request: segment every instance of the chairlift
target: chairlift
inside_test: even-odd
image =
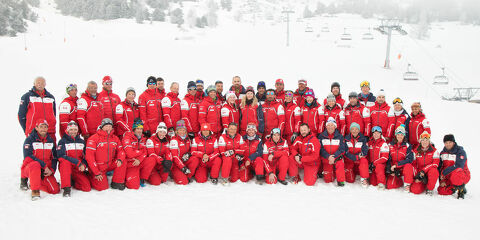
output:
[[[370,32],[370,28],[369,31],[363,34],[362,39],[363,40],[373,40],[374,38],[373,34]]]
[[[340,39],[343,40],[352,40],[352,35],[348,33],[346,33],[346,28],[344,28],[344,32],[341,36]]]
[[[433,84],[436,85],[447,85],[449,83],[449,79],[448,78],[445,74],[445,67],[440,68],[442,69],[442,75],[438,75],[434,77]]]
[[[313,27],[312,27],[309,25],[307,25],[305,29],[305,32],[313,32]]]
[[[330,32],[328,26],[325,26],[321,28],[321,32]]]
[[[411,65],[409,62],[407,69],[408,70],[404,73],[403,78],[406,81],[418,81],[419,79],[417,72],[410,70]]]

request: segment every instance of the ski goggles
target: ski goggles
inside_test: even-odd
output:
[[[272,135],[277,134],[281,135],[279,134],[281,134],[281,130],[279,128],[276,128],[272,129],[271,133]]]
[[[370,88],[370,83],[367,81],[363,81],[362,83],[361,81],[360,87],[364,87],[365,86]]]
[[[431,135],[427,132],[426,131],[424,132],[420,135],[420,139],[430,139],[431,137]]]
[[[275,92],[271,91],[270,91],[265,94],[267,95],[275,95]]]
[[[66,87],[66,91],[68,95],[68,92],[72,90],[77,89],[77,85],[75,84],[70,84]]]
[[[382,128],[380,126],[376,126],[372,128],[372,133],[377,132],[382,133]]]
[[[193,91],[198,89],[195,87],[191,87],[187,89],[189,90],[187,91]]]
[[[156,81],[150,81],[149,80],[148,85],[156,85]]]
[[[256,125],[254,124],[248,124],[247,126],[247,130],[251,129],[256,130]]]
[[[285,94],[285,96],[289,97],[293,97],[294,95],[292,91],[287,91]]]
[[[397,97],[397,99],[396,97],[393,101],[393,104],[397,104],[398,103],[403,104],[403,103],[402,99],[401,99]]]

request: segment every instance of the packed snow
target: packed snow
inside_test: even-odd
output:
[[[169,239],[303,239],[307,238],[372,239],[479,239],[480,232],[477,226],[480,214],[479,193],[480,183],[476,173],[480,149],[476,147],[480,104],[445,101],[440,98],[454,87],[479,87],[480,27],[465,26],[454,23],[439,23],[432,26],[430,40],[415,40],[408,36],[394,35],[391,53],[391,69],[383,69],[387,38],[372,30],[380,22],[351,15],[308,19],[315,32],[304,32],[308,20],[291,22],[290,48],[285,46],[286,22],[259,21],[254,24],[235,22],[230,16],[221,16],[218,28],[179,30],[175,25],[167,23],[136,24],[135,20],[87,21],[61,15],[43,1],[39,13],[39,22],[30,24],[27,33],[14,38],[0,37],[0,62],[5,104],[1,124],[4,129],[2,145],[3,160],[0,175],[0,231],[2,239],[48,238],[53,239],[152,238]],[[260,185],[238,182],[226,187],[209,183],[180,186],[170,183],[156,187],[148,185],[140,190],[73,192],[71,198],[41,193],[42,199],[35,202],[30,201],[30,192],[19,191],[22,144],[25,137],[17,119],[18,104],[23,93],[30,89],[35,76],[44,76],[48,82],[46,88],[56,96],[58,105],[64,96],[67,83],[77,83],[81,93],[93,79],[99,83],[105,74],[114,78],[114,91],[123,98],[127,87],[134,87],[139,95],[144,90],[147,77],[151,75],[166,78],[166,88],[173,81],[180,82],[183,97],[188,81],[200,78],[208,84],[222,79],[227,89],[234,74],[241,76],[244,86],[253,85],[262,80],[272,87],[276,78],[284,78],[287,89],[295,90],[298,79],[305,78],[320,99],[325,98],[333,81],[340,81],[342,94],[360,90],[359,83],[365,79],[371,82],[373,93],[385,88],[388,103],[398,96],[403,99],[407,109],[413,101],[420,101],[432,128],[432,140],[441,150],[443,134],[454,133],[459,145],[465,146],[472,175],[465,200],[458,200],[452,196],[434,196],[406,194],[401,190],[378,191],[375,187],[362,188],[358,182],[341,188],[319,179],[315,186],[295,185]],[[451,85],[440,87],[431,85],[433,77],[441,73],[442,65],[452,77]],[[409,62],[419,74],[420,82],[403,81],[402,76]],[[339,39],[345,27],[354,39],[345,44]],[[374,40],[362,40],[362,36],[370,27]],[[331,32],[320,32],[326,25]]]

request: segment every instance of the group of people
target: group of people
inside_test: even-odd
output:
[[[299,80],[297,91],[285,90],[283,79],[276,79],[274,89],[267,89],[264,81],[259,82],[256,89],[242,86],[241,77],[235,76],[227,93],[223,95],[223,82],[219,81],[205,88],[202,80],[188,82],[187,93],[183,99],[179,98],[179,83],[173,82],[170,86],[170,92],[166,93],[163,78],[148,77],[145,91],[136,100],[136,90],[131,88],[126,89],[124,101],[112,91],[113,78],[106,76],[102,79],[102,91],[98,92],[97,82],[89,81],[85,92],[78,97],[77,86],[71,83],[66,87],[67,97],[59,104],[59,127],[61,139],[56,142],[56,100],[45,88],[46,82],[43,77],[36,78],[32,89],[22,96],[17,116],[26,136],[23,148],[24,156],[21,172],[20,189],[27,191],[30,187],[32,200],[40,199],[40,190],[53,194],[59,193],[63,188],[63,196],[70,197],[72,187],[82,191],[114,189],[139,189],[147,184],[160,185],[170,177],[176,184],[203,183],[209,180],[214,184],[220,183],[225,185],[238,181],[247,182],[253,179],[259,184],[283,184],[303,182],[312,187],[320,177],[327,183],[336,182],[339,187],[355,182],[358,175],[360,184],[365,187],[371,185],[383,189],[403,188],[406,192],[418,194],[425,192],[431,196],[439,180],[438,195],[455,195],[463,199],[470,176],[465,150],[457,144],[453,135],[449,134],[444,137],[444,147],[440,154],[430,140],[431,130],[420,103],[412,103],[410,114],[404,107],[402,99],[396,97],[390,106],[386,101],[383,89],[374,96],[370,91],[370,84],[367,80],[360,84],[361,93],[351,92],[347,101],[342,98],[339,83],[334,82],[327,97],[320,101],[304,79]],[[56,180],[57,161],[59,162],[60,184]],[[107,176],[112,176],[110,186]]]

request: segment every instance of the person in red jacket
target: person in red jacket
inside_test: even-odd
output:
[[[59,126],[61,135],[65,133],[68,124],[72,121],[77,122],[77,103],[78,99],[77,94],[77,85],[75,84],[69,84],[66,89],[66,91],[69,96],[63,100],[59,106],[59,118],[60,126]]]
[[[199,164],[199,158],[192,157],[191,146],[191,140],[188,138],[186,126],[185,122],[183,120],[179,120],[176,124],[176,134],[170,141],[170,150],[172,157],[173,162],[172,173],[173,180],[178,184],[183,185],[187,185],[192,177],[195,175],[195,172]]]
[[[195,81],[196,87],[196,95],[195,95],[199,103],[200,102],[201,102],[206,95],[205,96],[204,89],[204,81],[200,79],[198,79]]]
[[[242,162],[244,159],[244,142],[242,136],[237,133],[238,124],[232,122],[229,125],[225,133],[220,136],[218,140],[219,151],[222,159],[221,174],[221,182],[223,185],[227,185],[229,180],[231,182],[236,182],[239,178],[239,162]]]
[[[416,102],[412,104],[411,109],[412,109],[411,118],[408,124],[409,134],[409,143],[416,147],[419,144],[420,136],[425,131],[431,134],[430,124],[429,120],[427,120],[422,110],[421,104],[418,102]]]
[[[321,145],[320,154],[321,159],[323,167],[323,177],[325,182],[328,183],[333,182],[336,177],[337,181],[337,185],[341,187],[345,186],[345,173],[343,156],[345,152],[344,138],[337,129],[337,123],[333,117],[329,117],[326,124],[326,130],[318,135],[319,140]]]
[[[289,145],[293,143],[295,138],[299,135],[299,128],[302,118],[302,112],[300,108],[297,104],[295,104],[293,100],[293,95],[294,97],[293,91],[287,90],[285,94],[284,106],[285,112],[285,129],[282,138],[287,140]]]
[[[353,121],[350,126],[349,134],[345,135],[345,160],[344,158],[345,165],[345,169],[346,181],[350,183],[354,183],[357,174],[359,174],[361,178],[361,183],[363,187],[367,187],[368,185],[369,172],[368,169],[368,162],[367,157],[368,153],[367,138],[362,134],[360,130],[361,128],[359,124]]]
[[[438,167],[440,162],[440,156],[438,152],[435,147],[431,144],[430,139],[430,134],[426,131],[420,135],[420,144],[413,150],[414,154],[414,160],[412,165],[414,166],[414,175],[415,173],[414,182],[410,185],[410,190],[412,193],[419,194],[426,190],[426,195],[433,195],[433,191],[435,187],[437,180],[439,177]]]
[[[389,158],[387,162],[386,170],[387,176],[387,189],[394,189],[403,186],[405,181],[404,192],[410,192],[410,186],[413,181],[413,167],[411,163],[413,162],[413,154],[411,145],[406,142],[406,131],[404,125],[400,125],[395,131],[395,136],[393,140],[389,145]],[[401,180],[403,175],[403,181]]]
[[[361,91],[358,95],[358,98],[361,104],[368,108],[372,107],[374,104],[375,106],[376,98],[370,91],[370,83],[367,81],[362,81],[360,85]]]
[[[132,131],[126,132],[125,133],[122,139],[122,145],[124,149],[125,153],[125,158],[127,167],[126,174],[126,187],[130,189],[139,189],[141,185],[143,188],[146,182],[149,178],[156,163],[155,159],[147,157],[146,139],[143,135],[143,123],[141,119],[137,118],[134,122],[132,127]]]
[[[134,100],[136,95],[134,88],[128,88],[126,92],[126,97],[124,101],[117,105],[115,115],[116,113],[116,118],[117,122],[115,123],[117,136],[121,138],[123,137],[124,133],[132,131],[132,127],[134,123],[134,120],[140,117],[140,111],[138,105]],[[143,129],[143,123],[142,125],[142,131]]]
[[[156,163],[156,164],[148,180],[151,185],[159,185],[167,181],[168,176],[171,171],[172,167],[172,157],[170,151],[170,147],[168,138],[167,133],[167,128],[165,122],[160,122],[156,129],[156,133],[151,137],[147,140],[146,145],[147,149],[148,157],[153,159]]]
[[[324,128],[324,122],[325,118],[324,117],[323,106],[319,103],[315,97],[314,90],[310,89],[304,94],[305,102],[301,110],[302,112],[302,122],[308,124],[312,135],[316,136],[319,133],[323,132]]]
[[[236,103],[238,107],[240,104],[241,99],[242,99],[246,92],[246,89],[242,86],[241,82],[241,78],[238,76],[234,76],[232,79],[232,85],[230,89],[228,90],[234,92],[237,98]],[[208,95],[208,92],[207,93]]]
[[[340,84],[337,82],[333,82],[331,85],[331,93],[334,97],[335,99],[335,103],[340,107],[338,108],[343,109],[345,105],[345,101],[342,97],[341,93],[340,92]],[[328,95],[326,99],[324,99],[324,106],[326,106],[328,101]]]
[[[243,136],[244,144],[244,156],[245,156],[243,161],[238,163],[240,164],[239,172],[240,180],[243,182],[247,182],[254,177],[252,173],[255,169],[255,164],[263,164],[263,144],[261,138],[257,133],[256,124],[253,122],[247,125],[247,134]]]
[[[109,76],[105,76],[102,80],[102,90],[98,95],[98,101],[100,101],[103,105],[104,109],[104,113],[103,117],[111,119],[115,125],[117,121],[115,113],[116,106],[121,103],[121,100],[119,96],[112,91],[113,81],[111,77]]]
[[[34,81],[34,85],[31,90],[22,96],[18,112],[18,119],[23,130],[27,138],[35,127],[35,123],[36,123],[38,119],[44,119],[49,123],[48,133],[53,140],[57,140],[55,135],[56,131],[55,127],[56,125],[56,111],[55,100],[54,96],[45,89],[46,83],[45,79],[42,77],[37,77]]]
[[[286,177],[289,167],[289,148],[287,142],[281,138],[281,130],[278,128],[274,128],[271,132],[271,137],[264,143],[263,148],[263,164],[259,163],[255,164],[255,173],[257,177],[257,181],[262,178],[261,176],[265,176],[267,184],[276,184],[277,181],[284,185],[287,185]]]
[[[465,185],[469,182],[470,178],[470,173],[469,169],[467,165],[467,158],[466,153],[463,147],[457,145],[455,138],[453,134],[448,134],[443,137],[444,147],[440,154],[442,162],[442,165],[440,175],[440,182],[439,186],[437,190],[440,195],[451,195],[457,192],[457,198],[463,198],[467,192]]]
[[[55,143],[48,133],[48,122],[44,119],[36,119],[35,127],[24,142],[23,149],[24,159],[21,168],[21,179],[20,188],[25,191],[28,190],[28,180],[30,180],[31,197],[32,201],[40,199],[40,190],[44,191],[51,194],[56,194],[60,192],[59,186],[54,176],[57,165],[57,157]]]
[[[168,135],[172,138],[175,134],[176,129],[174,129],[176,123],[182,118],[181,111],[181,101],[178,97],[179,91],[179,85],[177,82],[173,82],[170,87],[170,92],[162,100],[162,105],[163,117],[168,129]]]
[[[222,124],[223,128],[223,129],[227,129],[229,124],[233,122],[237,124],[237,127],[240,123],[240,110],[238,109],[238,105],[236,105],[236,98],[235,93],[231,92],[230,92],[226,94],[226,102],[221,109]],[[238,127],[237,130],[238,132]]]
[[[208,98],[206,96],[199,106],[199,110],[198,119],[200,124],[206,123],[210,124],[211,130],[216,138],[221,135],[222,130],[221,117],[221,108],[222,106],[220,100],[216,96],[216,91],[214,86],[210,85],[207,89]]]
[[[102,102],[98,100],[97,85],[94,81],[90,81],[87,86],[86,91],[82,95],[77,102],[77,119],[83,138],[86,140],[92,135],[96,133],[99,125],[100,125],[104,115],[104,106]]]
[[[307,82],[305,79],[301,79],[299,80],[298,81],[298,87],[296,91],[294,93],[294,102],[301,108],[303,107],[306,99],[305,93],[311,89],[307,87]]]
[[[98,131],[88,139],[86,150],[86,160],[88,164],[91,186],[98,191],[102,191],[108,189],[108,182],[106,173],[113,170],[114,171],[111,184],[111,188],[121,190],[125,190],[125,179],[126,169],[125,156],[120,139],[114,134],[113,125],[113,121],[108,118],[102,119],[102,121]]]
[[[201,125],[201,132],[193,139],[192,144],[191,153],[192,151],[192,158],[197,158],[199,165],[197,169],[195,174],[195,178],[198,183],[203,183],[207,181],[209,173],[210,173],[211,182],[216,185],[218,181],[219,174],[222,162],[219,151],[217,139],[214,137],[209,124],[205,123]]]
[[[346,131],[345,136],[351,132],[349,130],[352,123],[358,123],[360,131],[363,135],[368,136],[367,127],[366,127],[370,122],[370,110],[358,101],[358,96],[356,92],[351,92],[349,95],[349,103],[345,106],[344,111],[345,117]]]
[[[215,82],[216,94],[217,98],[222,104],[223,105],[226,100],[225,101],[225,96],[223,94],[223,82],[219,80]]]
[[[407,112],[403,107],[403,100],[397,97],[393,101],[393,116],[394,114],[393,120],[388,129],[387,135],[389,139],[393,139],[395,134],[395,130],[401,125],[408,126],[408,125],[410,121],[410,116]],[[409,141],[408,140],[408,132],[407,130],[405,134],[406,137],[405,142]]]
[[[145,136],[150,137],[157,127],[159,123],[163,121],[163,115],[161,102],[164,96],[160,92],[156,87],[157,81],[156,77],[150,76],[147,80],[147,88],[139,97],[138,101],[138,105],[140,113],[140,117],[145,124],[144,125]]]
[[[159,77],[155,80],[157,80],[156,85],[157,88],[161,98],[159,99],[163,99],[166,95],[166,92],[164,87],[165,83],[163,78]]]
[[[367,125],[367,129],[370,135],[372,127],[379,126],[382,130],[383,137],[385,138],[388,143],[390,139],[387,132],[390,126],[393,125],[394,117],[393,109],[385,102],[385,93],[382,88],[377,95],[375,104],[370,108],[370,124]]]
[[[384,190],[386,182],[385,170],[389,155],[389,146],[382,137],[382,129],[378,126],[372,127],[372,137],[368,143],[369,151],[368,155],[370,175],[369,183],[374,186],[378,186],[379,190]]]
[[[275,91],[276,101],[282,104],[282,106],[285,100],[284,82],[283,79],[277,79],[275,82]]]
[[[344,136],[346,132],[345,116],[341,106],[339,105],[341,104],[336,103],[335,97],[333,94],[329,94],[327,98],[327,103],[324,107],[323,111],[325,120],[330,119],[328,118],[332,117],[338,125],[337,129],[342,136]],[[326,126],[326,121],[325,122],[325,128]]]
[[[262,136],[264,131],[264,119],[262,107],[259,103],[257,98],[256,98],[254,90],[252,86],[247,87],[245,96],[242,99],[240,106],[240,123],[239,127],[240,129],[240,133],[243,137],[246,133],[248,124],[254,123],[259,135]]]
[[[72,121],[67,124],[67,128],[61,140],[58,142],[57,153],[59,161],[59,169],[61,180],[61,187],[63,190],[63,197],[70,197],[71,193],[72,181],[74,184],[74,188],[82,191],[89,192],[91,188],[90,182],[86,173],[87,163],[85,159],[85,142],[78,133],[79,129],[77,123]]]
[[[290,148],[289,167],[288,174],[293,177],[292,182],[296,184],[300,181],[299,168],[304,169],[304,183],[308,186],[313,186],[317,179],[317,175],[321,164],[320,157],[320,150],[321,146],[319,141],[317,137],[311,133],[309,125],[305,123],[302,123],[299,128],[300,134],[295,140]]]
[[[200,125],[198,120],[198,116],[199,104],[202,101],[198,97],[197,90],[197,86],[194,81],[190,81],[187,86],[187,93],[184,98],[181,102],[181,106],[182,120],[184,120],[186,124],[187,128],[188,135],[191,140],[199,133],[200,129]],[[203,91],[202,92],[203,95]]]
[[[282,133],[285,127],[285,113],[284,108],[281,103],[275,101],[275,92],[273,89],[269,89],[266,93],[267,96],[266,101],[262,106],[262,110],[264,115],[265,123],[264,135],[263,138],[265,139],[269,137],[269,135],[274,128],[279,128]]]

